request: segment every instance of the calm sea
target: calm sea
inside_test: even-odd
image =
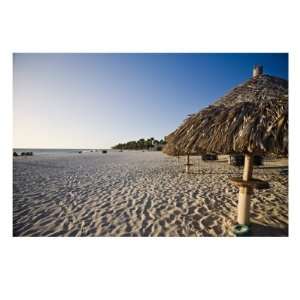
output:
[[[33,152],[35,156],[36,155],[54,155],[69,154],[78,153],[79,151],[86,152],[96,151],[96,149],[52,149],[48,149],[42,148],[44,149],[32,148],[27,148],[29,149],[21,148],[14,148],[13,151],[19,153],[17,154],[21,154],[21,152]],[[102,149],[97,149],[98,151],[102,151]]]

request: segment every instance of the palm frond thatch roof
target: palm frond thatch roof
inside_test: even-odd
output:
[[[186,119],[181,126],[167,137],[167,143],[166,148],[173,147],[182,153],[193,152],[199,152],[204,153],[211,152],[223,154],[251,152],[249,153],[263,153],[288,154],[288,81],[275,77],[261,74],[236,87],[213,104]],[[172,143],[171,147],[168,143]]]

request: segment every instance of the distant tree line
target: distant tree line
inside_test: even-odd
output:
[[[165,140],[162,139],[159,141],[151,137],[152,138],[144,139],[143,138],[136,141],[130,141],[126,143],[120,143],[112,147],[112,149],[125,150],[155,150],[160,151],[166,143]]]

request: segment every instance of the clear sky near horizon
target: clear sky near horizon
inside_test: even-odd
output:
[[[14,148],[109,148],[118,143],[143,138],[154,137],[159,140],[175,129],[191,113],[197,112],[252,76],[253,64],[263,64],[264,73],[288,79],[288,54],[92,54],[24,54],[20,53],[13,56],[13,91],[14,95],[13,108],[13,138]]]

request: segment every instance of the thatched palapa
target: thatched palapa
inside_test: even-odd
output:
[[[263,153],[288,154],[288,81],[272,76],[260,74],[238,86],[213,104],[186,119],[182,125],[169,136],[173,147],[183,153],[194,152],[227,154],[234,153]]]
[[[162,150],[163,152],[164,153],[171,156],[179,156],[184,155],[186,154],[182,152],[178,149],[177,148],[173,142],[173,140],[174,134],[171,134],[166,137],[165,136],[166,143]]]
[[[164,153],[171,156],[177,156],[178,162],[179,164],[179,157],[182,156],[186,156],[186,165],[185,163],[186,169],[186,173],[190,173],[190,168],[192,165],[190,162],[190,156],[195,156],[200,154],[201,153],[191,152],[193,153],[187,152],[185,152],[176,147],[172,141],[173,137],[173,135],[172,134],[165,138],[167,143],[164,147],[163,150]]]
[[[167,139],[177,151],[186,153],[197,152],[207,153],[211,152],[223,154],[244,153],[245,156],[243,178],[232,178],[230,181],[239,187],[238,218],[237,232],[241,230],[245,232],[249,231],[250,209],[250,196],[253,189],[259,184],[263,183],[261,180],[252,178],[254,154],[260,153],[268,153],[283,154],[287,155],[288,151],[288,83],[286,80],[267,75],[263,75],[262,70],[262,66],[255,66],[253,72],[253,78],[238,86],[213,104],[197,113],[192,115],[176,130]]]

